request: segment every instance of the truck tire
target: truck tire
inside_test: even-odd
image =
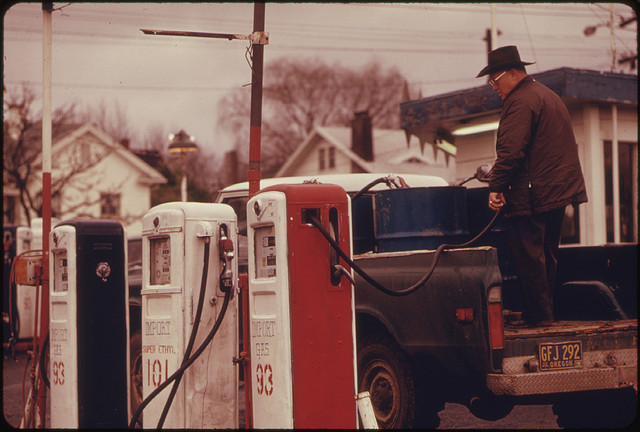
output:
[[[358,365],[359,377],[358,384],[359,392],[369,391],[376,418],[380,428],[389,429],[397,429],[412,428],[414,424],[415,394],[413,378],[407,356],[390,336],[375,334],[367,337],[359,343],[358,358]]]
[[[637,392],[632,386],[621,389],[585,393],[574,396],[570,395],[553,405],[553,411],[557,416],[557,423],[561,428],[582,429],[621,429],[630,426],[636,418],[637,402]]]
[[[130,392],[131,396],[130,401],[131,413],[134,413],[143,401],[142,374],[142,342],[140,330],[136,330],[130,339]],[[138,420],[139,426],[142,426],[142,413]]]

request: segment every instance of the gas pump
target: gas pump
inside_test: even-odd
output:
[[[50,233],[50,290],[49,294],[50,304],[50,351],[48,373],[51,390],[51,428],[125,428],[128,424],[129,371],[127,262],[125,233],[121,223],[110,220],[85,220],[75,219],[59,223]]]
[[[238,409],[237,368],[232,361],[238,352],[237,297],[232,295],[237,288],[237,260],[233,260],[233,247],[237,242],[237,218],[231,207],[225,204],[177,202],[161,204],[151,209],[143,218],[142,347],[143,373],[143,427],[148,428],[238,428]],[[161,386],[177,373],[174,382],[157,393]],[[208,344],[214,331],[213,343]]]
[[[4,248],[3,267],[3,345],[8,348],[10,344],[16,344],[16,349],[23,349],[26,345],[26,341],[34,336],[36,297],[37,286],[18,283],[11,279],[11,269],[15,259],[22,254],[31,250],[32,231],[29,227],[14,225],[3,225],[3,244]]]
[[[340,186],[326,184],[278,185],[265,189],[250,199],[247,206],[249,257],[249,299],[252,385],[253,423],[254,428],[337,428],[352,429],[357,426],[356,385],[355,321],[353,287],[349,280],[340,276],[344,271],[338,256],[311,221],[318,220],[341,246],[343,250],[350,251],[350,204],[348,196]]]

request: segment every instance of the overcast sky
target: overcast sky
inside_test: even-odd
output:
[[[54,108],[73,100],[84,106],[117,101],[125,110],[137,135],[130,138],[136,148],[149,128],[161,126],[165,135],[185,128],[204,150],[221,155],[230,148],[231,140],[216,129],[217,101],[232,90],[251,83],[250,69],[245,56],[247,41],[143,35],[140,28],[243,34],[251,34],[253,27],[253,3],[54,3],[52,96]],[[491,26],[490,4],[383,3],[321,4],[308,3],[266,4],[265,27],[271,39],[265,49],[265,80],[268,80],[269,63],[285,56],[304,58],[317,57],[331,64],[336,62],[356,68],[374,59],[386,66],[396,65],[407,78],[413,95],[431,96],[484,84],[485,80],[473,78],[486,64],[485,30]],[[499,31],[498,46],[516,44],[524,61],[536,61],[527,71],[535,73],[562,67],[609,71],[611,63],[609,20],[609,5],[605,3],[496,3],[496,20]],[[27,82],[40,92],[42,84],[42,3],[19,3],[4,11],[4,84],[8,89]],[[636,52],[636,23],[615,31],[615,48],[618,53]],[[634,14],[628,5],[617,3],[615,7],[615,23]],[[584,36],[583,29],[592,25],[600,26],[593,36]]]

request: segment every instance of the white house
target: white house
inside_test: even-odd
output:
[[[55,217],[61,220],[77,217],[106,218],[120,220],[129,235],[139,235],[141,231],[141,219],[151,206],[151,189],[154,185],[167,183],[166,178],[123,145],[114,141],[110,136],[92,124],[83,124],[52,144],[52,183],[65,182],[64,186],[58,189],[62,192],[52,197],[52,211]],[[29,187],[35,191],[41,189],[42,178],[40,174]],[[20,218],[21,210],[11,212],[16,219],[10,222],[26,224],[25,218]],[[16,205],[16,201],[10,199],[10,194],[4,198],[5,205]],[[11,192],[10,185],[5,185],[6,192]]]
[[[356,113],[352,128],[316,126],[302,144],[298,146],[276,174],[275,177],[349,173],[371,173],[422,174],[442,177],[451,182],[455,177],[455,147],[445,144],[424,149],[415,137],[408,142],[406,133],[402,130],[380,129],[372,129],[370,118],[364,113]]]
[[[590,202],[580,206],[577,214],[569,206],[563,242],[586,245],[599,245],[607,243],[638,242],[638,104],[637,75],[632,75],[566,68],[562,68],[531,75],[559,94],[567,106],[571,117]],[[407,102],[401,104],[401,124],[407,134],[428,142],[448,142],[456,146],[456,178],[462,179],[473,174],[477,166],[495,161],[495,143],[502,102],[495,92],[487,85]]]

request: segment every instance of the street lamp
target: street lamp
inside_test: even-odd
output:
[[[170,134],[169,137],[170,143],[168,148],[169,154],[179,153],[182,161],[182,170],[181,193],[181,201],[186,202],[187,200],[187,186],[186,163],[186,153],[196,151],[198,150],[194,137],[187,134],[184,130],[180,130],[177,134]]]

